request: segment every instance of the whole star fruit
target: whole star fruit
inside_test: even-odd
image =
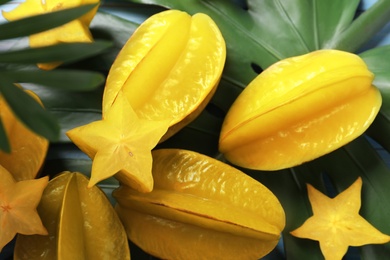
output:
[[[0,252],[2,251],[3,247],[13,239],[17,233],[28,235],[38,234],[43,236],[48,234],[48,233],[39,216],[37,210],[38,202],[39,204],[43,192],[48,183],[49,178],[46,176],[39,179],[18,181],[20,182],[15,181],[11,174],[5,168],[0,165]]]
[[[16,181],[31,179],[35,178],[39,172],[46,157],[49,143],[48,140],[36,134],[21,123],[11,110],[3,97],[0,96],[0,118],[4,126],[11,148],[11,154],[0,150],[0,164],[10,172]],[[34,98],[42,105],[41,101],[37,95],[31,91],[25,91]]]
[[[334,50],[320,50],[303,55],[282,60],[274,64],[257,76],[243,91],[238,97],[229,110],[222,125],[219,142],[219,149],[230,162],[241,167],[259,170],[276,170],[295,166],[314,159],[335,150],[351,141],[362,134],[369,126],[376,116],[381,106],[382,100],[379,90],[372,85],[374,75],[370,72],[362,59],[355,54]]]
[[[277,245],[281,233],[285,225],[285,212],[275,195],[263,185],[242,172],[220,161],[192,151],[176,149],[158,149],[153,151],[153,176],[155,183],[153,191],[149,193],[139,193],[129,187],[122,185],[112,193],[117,202],[115,208],[125,227],[129,239],[145,251],[161,259],[258,259],[267,254]]]
[[[210,17],[202,13],[198,13],[192,16],[184,12],[176,10],[167,10],[154,15],[141,24],[123,47],[113,64],[109,72],[103,96],[103,116],[112,105],[120,90],[123,91],[137,114],[141,119],[156,120],[161,121],[171,119],[170,128],[161,141],[165,140],[195,119],[205,107],[215,92],[221,76],[226,57],[226,48],[224,39],[218,27]]]
[[[46,31],[35,34],[29,36],[29,45],[33,48],[53,45],[61,43],[82,42],[93,42],[93,37],[89,29],[89,26],[99,7],[97,6],[81,17],[63,25]],[[80,6],[86,4],[100,3],[100,0],[48,0],[44,1],[40,0],[26,0],[18,5],[16,8],[8,12],[2,11],[3,17],[9,21],[14,21],[19,19],[41,14],[48,13],[64,9]],[[55,62],[51,63],[43,63],[37,64],[39,68],[46,70],[50,70],[59,66],[62,62]]]
[[[18,236],[16,242],[14,253],[14,259],[56,259],[60,260],[75,259],[91,259],[95,260],[104,259],[130,259],[130,254],[127,237],[124,228],[119,219],[114,209],[103,191],[96,186],[87,189],[88,180],[83,174],[76,172],[63,172],[50,181],[43,194],[38,210],[44,224],[48,230],[49,236]]]

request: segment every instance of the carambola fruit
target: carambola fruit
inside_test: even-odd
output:
[[[107,110],[111,107],[117,96],[119,91],[123,91],[139,118],[151,120],[171,120],[170,127],[163,140],[167,139],[197,117],[211,98],[215,91],[221,76],[226,56],[226,49],[225,42],[217,26],[211,18],[205,14],[199,13],[192,16],[184,12],[176,10],[167,10],[154,15],[141,24],[121,50],[109,71],[103,97],[103,117]]]
[[[5,129],[11,148],[11,152],[7,153],[0,150],[0,164],[10,172],[16,181],[34,179],[38,174],[45,159],[49,144],[48,140],[43,137],[38,135],[24,125],[14,114],[2,96],[0,96],[0,119]],[[42,104],[38,96],[31,91],[25,91],[30,95],[39,103]]]
[[[363,133],[373,121],[381,106],[381,95],[377,88],[372,85],[374,75],[370,72],[362,59],[355,54],[334,50],[319,50],[300,56],[289,58],[276,63],[264,71],[247,86],[232,105],[225,118],[220,135],[219,149],[230,162],[242,167],[259,170],[276,170],[295,166],[322,156],[348,143]]]
[[[277,244],[285,224],[285,216],[283,208],[273,193],[260,183],[242,172],[213,158],[191,151],[176,149],[161,149],[153,151],[153,175],[155,183],[153,191],[149,193],[140,193],[126,186],[121,186],[112,193],[117,202],[116,209],[125,227],[129,238],[145,251],[162,259],[258,259],[270,252]]]
[[[93,260],[104,259],[130,259],[130,254],[126,234],[123,226],[108,199],[102,190],[95,186],[87,188],[88,180],[83,174],[75,172],[64,172],[51,180],[44,191],[41,201],[38,207],[38,212],[44,225],[48,231],[49,235],[45,236],[30,236],[18,235],[14,252],[14,259],[46,259],[50,260],[55,259],[61,260],[76,259],[89,259]]]

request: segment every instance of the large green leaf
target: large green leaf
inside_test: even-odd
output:
[[[380,111],[372,124],[367,131],[368,134],[384,147],[387,151],[388,152],[390,152],[390,142],[389,138],[390,128],[390,117],[385,113],[381,110]]]
[[[44,14],[40,15],[33,16],[10,22],[6,23],[0,24],[0,40],[26,36],[40,32],[57,27],[73,20],[81,16],[96,7],[96,4],[91,4],[78,7],[66,9]]]
[[[60,127],[60,135],[57,141],[62,142],[71,142],[65,133],[69,130],[76,127],[87,124],[93,121],[101,120],[101,106],[103,89],[100,87],[96,90],[84,92],[74,92],[66,91],[50,88],[46,88],[40,85],[30,84],[23,84],[24,88],[34,91],[41,99],[47,111],[49,111],[57,120]]]
[[[383,99],[382,112],[385,113],[388,118],[390,117],[390,61],[389,63],[390,57],[390,45],[379,47],[364,52],[360,54],[370,70],[375,74],[375,76],[373,84],[380,89]]]
[[[135,29],[139,26],[139,23],[129,21],[111,14],[102,11],[98,11],[91,23],[90,28],[94,38],[97,39],[104,40],[112,42],[113,46],[107,51],[102,54],[96,56],[82,62],[78,64],[72,64],[72,68],[80,66],[81,68],[86,69],[101,71],[107,73],[109,70],[114,60],[118,54],[122,47],[127,41],[130,37]],[[129,13],[130,12],[135,10],[129,9]]]
[[[378,0],[372,7],[368,9],[356,19],[353,22],[348,28],[344,28],[344,31],[337,35],[333,38],[332,42],[328,43],[325,47],[355,52],[362,48],[366,42],[370,39],[389,22],[390,12],[390,1],[386,0]]]
[[[222,123],[222,119],[217,116],[211,112],[209,108],[206,108],[195,120],[163,143],[159,144],[157,148],[176,148],[189,150],[196,151],[203,154],[213,157],[217,157],[219,153],[218,150],[218,144],[219,134]]]
[[[382,106],[380,111],[373,124],[369,127],[368,133],[384,147],[390,152],[390,140],[389,136],[390,130],[390,66],[390,45],[379,47],[364,52],[360,54],[360,55],[366,63],[371,71],[375,74],[374,85],[380,89],[382,96]]]
[[[191,14],[202,12],[210,15],[220,28],[227,43],[228,55],[225,69],[224,78],[233,82],[242,87],[249,83],[256,75],[256,65],[264,69],[278,60],[323,48],[331,48],[336,46],[336,42],[353,41],[357,38],[361,41],[369,40],[361,30],[360,35],[354,34],[343,34],[352,23],[354,27],[365,26],[369,21],[360,19],[359,24],[352,22],[358,5],[360,1],[341,0],[265,0],[261,1],[255,0],[248,0],[245,7],[229,1],[223,0],[204,1],[196,0],[183,1],[167,0],[132,0],[132,2],[161,5],[170,8],[184,10]],[[375,18],[371,15],[372,23],[376,22],[377,26],[370,28],[373,33],[379,30],[383,22],[385,16],[381,15]],[[387,5],[382,5],[383,8],[390,9]]]
[[[310,164],[305,164],[294,168],[272,172],[267,172],[253,171],[242,169],[245,172],[254,178],[258,180],[272,191],[280,201],[286,213],[286,226],[283,232],[283,241],[286,257],[288,259],[323,259],[322,255],[317,242],[309,240],[300,239],[292,236],[289,232],[300,226],[306,219],[312,215],[311,207],[307,197],[306,183],[310,183],[323,192],[325,190],[322,173],[320,172],[313,171]]]

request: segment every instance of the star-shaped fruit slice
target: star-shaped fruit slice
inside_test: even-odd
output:
[[[83,16],[64,25],[39,33],[29,36],[29,43],[32,48],[54,45],[60,43],[83,42],[92,42],[93,38],[89,29],[89,25],[97,11],[98,7],[95,8]],[[68,8],[80,6],[84,4],[91,4],[98,3],[100,0],[70,0],[66,1],[62,0],[48,0],[44,1],[40,0],[27,0],[8,12],[2,12],[5,19],[12,21],[31,16],[48,13]],[[37,64],[42,69],[50,70],[61,64],[56,62],[56,63]]]
[[[36,234],[43,235],[48,235],[46,228],[44,227],[36,209],[42,196],[43,191],[48,183],[48,176],[39,179],[27,180],[16,182],[8,171],[0,165],[0,252],[6,244],[12,240],[17,233],[28,235]]]
[[[330,198],[320,192],[310,185],[308,185],[308,193],[310,202],[312,206],[313,216],[307,219],[302,226],[291,232],[291,234],[297,237],[310,239],[319,241],[321,250],[326,259],[342,259],[346,252],[349,246],[360,246],[368,244],[381,244],[390,242],[390,236],[383,234],[362,217],[359,213],[361,205],[361,199],[360,195],[362,186],[362,179],[359,177],[351,186],[334,198]]]
[[[91,178],[88,186],[90,187],[103,180],[115,175],[121,182],[141,192],[150,192],[153,188],[153,181],[151,169],[152,165],[152,156],[151,151],[157,144],[168,128],[170,121],[152,121],[138,118],[136,114],[124,95],[120,93],[112,106],[105,115],[103,119],[71,130],[67,132],[68,137],[85,153],[93,160],[92,167]]]

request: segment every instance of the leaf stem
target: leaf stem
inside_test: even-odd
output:
[[[336,38],[335,41],[326,47],[337,49],[353,52],[357,51],[370,39],[381,29],[389,22],[390,12],[390,0],[379,0],[371,7],[354,20],[350,27],[349,27]]]

